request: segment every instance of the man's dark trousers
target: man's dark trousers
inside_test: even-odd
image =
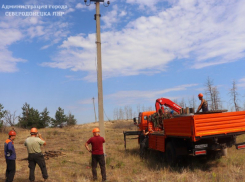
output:
[[[106,174],[105,161],[104,154],[100,155],[92,155],[92,168],[93,180],[97,180],[97,173],[96,169],[97,167],[97,163],[99,163],[101,169],[102,181],[106,181]]]
[[[42,172],[42,175],[44,179],[47,179],[48,177],[46,165],[44,158],[44,156],[40,153],[36,153],[38,154],[29,154],[28,159],[30,171],[29,175],[29,179],[30,181],[34,181],[35,179],[35,170],[36,164],[38,164]]]
[[[11,182],[13,181],[16,169],[16,164],[15,160],[6,160],[7,167],[6,170],[6,182]]]

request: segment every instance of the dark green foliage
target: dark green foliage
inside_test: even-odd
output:
[[[67,121],[66,121],[68,126],[76,125],[77,124],[77,120],[73,117],[75,116],[71,114],[71,113],[70,111],[67,117]]]
[[[2,104],[0,104],[0,120],[3,118],[6,112],[6,110],[3,110],[4,106],[3,108]]]
[[[40,118],[39,127],[42,128],[48,127],[51,121],[51,117],[49,115],[49,111],[47,110],[47,106],[43,111],[43,112],[40,113]]]
[[[63,109],[59,107],[57,111],[56,112],[55,117],[54,119],[49,116],[49,112],[47,108],[45,108],[40,114],[39,111],[30,106],[29,104],[25,103],[22,108],[22,114],[19,118],[19,121],[18,126],[24,128],[29,129],[33,127],[39,128],[43,128],[47,127],[51,124],[52,127],[62,127],[67,125],[69,126],[76,125],[77,121],[71,113],[69,112],[68,116],[67,117],[64,113],[64,109]]]
[[[63,109],[59,107],[57,111],[56,110],[55,119],[51,119],[51,123],[53,127],[62,126],[64,126],[67,120],[66,115],[64,113],[64,109]]]
[[[22,108],[22,116],[19,117],[19,121],[18,126],[29,129],[33,127],[40,128],[44,128],[48,126],[50,121],[49,112],[46,107],[43,112],[39,113],[40,112],[29,105],[30,104],[25,103]]]
[[[2,119],[6,113],[6,110],[3,110],[4,106],[3,108],[2,104],[0,104],[0,130],[3,126],[3,122]]]

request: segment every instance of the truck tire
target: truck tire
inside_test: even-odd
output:
[[[165,157],[166,161],[169,165],[173,165],[176,164],[177,160],[177,157],[175,149],[172,143],[170,142],[168,142],[166,146],[166,152]]]

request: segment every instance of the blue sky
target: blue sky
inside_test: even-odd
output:
[[[181,100],[183,97],[188,104],[188,99],[204,91],[204,84],[209,76],[218,87],[224,108],[233,109],[228,93],[234,79],[237,83],[239,95],[239,105],[243,108],[245,91],[245,4],[245,0],[208,0],[204,1],[192,0],[111,0],[110,7],[104,7],[101,3],[101,29],[103,73],[104,108],[108,117],[113,120],[113,109],[130,105],[136,112],[137,105],[154,106],[155,99],[162,97]],[[50,112],[50,116],[53,117],[58,107],[64,108],[66,115],[70,111],[80,123],[94,122],[94,114],[92,101],[93,97],[97,98],[96,67],[95,23],[94,19],[95,7],[93,3],[88,7],[84,5],[83,1],[70,0],[66,1],[58,0],[45,1],[1,0],[0,18],[0,103],[8,110],[21,114],[21,108],[25,102],[41,112],[46,106]],[[6,5],[67,5],[65,9],[31,9],[6,8]],[[56,11],[64,12],[64,16],[8,16],[13,12],[33,12],[35,11],[52,13]]]

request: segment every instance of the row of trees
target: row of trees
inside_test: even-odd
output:
[[[29,104],[25,103],[22,108],[22,113],[20,116],[16,116],[16,112],[15,112],[11,114],[10,111],[4,110],[4,108],[0,103],[0,128],[2,128],[4,124],[7,125],[14,126],[16,125],[23,128],[29,128],[33,127],[40,128],[51,127],[58,127],[76,125],[77,121],[70,111],[67,116],[64,113],[64,109],[63,109],[59,107],[55,114],[55,117],[53,118],[49,116],[49,112],[46,106],[42,112],[40,112],[29,105]],[[17,124],[15,123],[16,119],[18,119],[18,123]]]
[[[128,120],[134,118],[132,117],[137,117],[139,112],[146,111],[152,111],[153,109],[153,107],[151,106],[146,107],[146,106],[138,104],[137,107],[137,111],[133,111],[132,107],[128,105],[127,105],[123,107],[115,108],[113,112],[113,116],[114,120],[124,120],[124,119]]]
[[[211,80],[208,76],[205,86],[206,88],[205,92],[207,99],[209,102],[210,111],[211,110],[216,110],[225,108],[223,106],[224,101],[220,98],[220,93],[218,89],[218,86],[215,86],[213,82],[214,82],[212,78]],[[231,111],[236,111],[245,110],[245,104],[244,102],[244,107],[241,107],[239,104],[239,100],[240,94],[238,93],[238,89],[237,82],[234,80],[233,79],[231,88],[229,90],[228,94],[230,97],[230,99],[227,106],[228,107],[227,109]]]
[[[225,107],[224,105],[225,101],[221,99],[220,94],[219,87],[216,85],[214,85],[214,80],[209,77],[208,77],[205,84],[203,85],[205,86],[204,93],[205,98],[208,102],[209,106],[209,110],[218,110],[227,109],[230,111],[238,111],[245,110],[245,101],[244,103],[244,107],[240,106],[239,97],[241,96],[238,92],[238,88],[237,84],[235,80],[233,80],[231,88],[228,90],[227,94],[228,94],[230,98],[229,101],[226,101],[227,105]],[[188,100],[187,104],[184,98],[179,102],[180,101],[176,100],[174,101],[182,107],[187,107],[194,108],[196,111],[198,104],[196,104],[197,100],[197,96],[196,95],[188,99]]]
[[[230,111],[236,111],[245,110],[245,104],[244,102],[244,107],[240,106],[239,101],[240,96],[241,96],[238,92],[238,87],[236,81],[232,81],[232,87],[229,89],[227,94],[230,96],[230,100],[227,102],[227,106],[223,106],[225,102],[221,99],[220,94],[219,87],[215,85],[214,84],[214,80],[209,77],[208,77],[205,84],[204,83],[205,88],[203,92],[206,100],[208,101],[209,106],[209,110],[218,110],[227,109]],[[136,111],[133,111],[132,107],[128,105],[123,107],[115,108],[113,112],[113,116],[114,120],[132,119],[133,117],[137,117],[139,112],[155,110],[155,108],[151,106],[145,106],[137,105]],[[184,108],[187,107],[192,108],[196,111],[197,108],[200,103],[198,100],[197,95],[193,96],[188,98],[183,98],[179,100],[175,99],[176,100],[172,100],[179,105]]]

